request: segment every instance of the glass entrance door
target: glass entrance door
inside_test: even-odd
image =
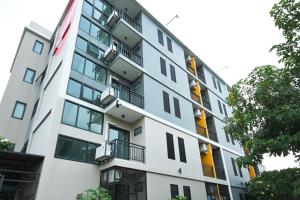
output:
[[[129,136],[129,132],[125,130],[112,126],[110,126],[109,131],[109,141],[112,145],[112,150],[114,157],[119,158],[125,159],[129,160],[129,144],[130,140]]]

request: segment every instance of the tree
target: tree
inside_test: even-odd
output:
[[[176,197],[171,200],[187,200],[187,198],[182,196],[177,195]]]
[[[107,190],[103,188],[100,188],[96,189],[89,189],[87,190],[83,193],[77,195],[77,200],[112,200],[112,199]]]
[[[266,200],[264,199],[273,200],[296,200],[300,199],[300,168],[291,168],[278,171],[271,171],[262,173],[260,176],[251,181],[246,184],[247,188],[248,196],[250,200]]]
[[[269,14],[274,18],[275,24],[282,32],[285,41],[281,44],[275,45],[270,50],[275,51],[279,58],[279,62],[284,66],[281,68],[269,65],[257,67],[245,78],[233,85],[231,92],[227,100],[228,104],[233,107],[233,116],[227,119],[227,130],[231,135],[233,139],[238,140],[249,150],[249,155],[240,158],[238,162],[245,166],[260,163],[263,158],[263,154],[267,153],[274,156],[286,156],[291,152],[300,159],[299,155],[300,151],[300,2],[293,0],[280,0],[280,2],[274,5]]]
[[[9,151],[13,149],[13,143],[12,143],[7,139],[1,136],[0,137],[0,150],[3,151]]]

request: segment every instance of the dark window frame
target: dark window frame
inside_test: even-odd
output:
[[[35,78],[36,72],[37,71],[31,68],[29,68],[27,67],[24,74],[23,79],[24,82],[31,84],[33,84]],[[33,76],[31,77],[33,77],[31,83],[30,81],[26,81],[25,79],[28,71],[29,71],[33,72]]]
[[[176,198],[176,196],[180,195],[179,194],[179,190],[178,185],[174,184],[170,184],[170,187],[171,199]]]
[[[175,152],[174,144],[174,140],[173,135],[167,132],[166,135],[167,150],[168,158],[174,160],[176,159]]]
[[[236,166],[235,159],[233,158],[231,158],[231,162],[234,173],[235,176],[238,176],[238,174]]]
[[[164,45],[164,41],[163,32],[159,29],[157,29],[158,35],[158,41],[163,47]]]
[[[240,200],[244,200],[243,194],[241,193],[239,193],[239,196]]]
[[[238,166],[239,176],[242,177],[243,177],[242,168],[242,166]]]
[[[171,64],[170,65],[170,70],[171,80],[176,83],[177,82],[176,77],[176,71],[175,67]]]
[[[163,99],[164,111],[168,113],[171,113],[170,106],[170,101],[169,94],[167,92],[163,91]]]
[[[220,93],[222,93],[221,85],[220,84],[219,80],[217,80],[217,82],[218,88]]]
[[[168,49],[172,54],[173,52],[172,41],[168,36],[167,39],[167,43]]]
[[[220,100],[217,99],[219,110],[220,113],[223,114],[222,106]]]
[[[173,97],[174,108],[175,114],[176,117],[181,119],[180,104],[179,99],[178,99],[175,97]]]
[[[183,186],[184,197],[188,198],[186,199],[188,200],[192,200],[191,195],[191,193],[190,186]]]
[[[165,58],[164,60],[161,56],[160,58],[160,62],[161,74],[162,74],[167,77],[167,73],[166,64]]]
[[[36,53],[41,55],[43,51],[44,45],[44,43],[38,40],[35,40],[35,43],[34,43],[32,51]],[[35,48],[37,44],[37,43],[42,45],[40,52],[36,51]]]
[[[215,89],[217,89],[216,79],[213,75],[212,77],[213,83]]]
[[[187,163],[186,155],[185,146],[184,139],[180,137],[178,137],[178,146],[180,158],[180,161],[184,163]]]
[[[228,117],[227,108],[226,110],[226,105],[224,103],[222,104],[225,116]]]
[[[17,100],[15,103],[13,111],[11,115],[11,117],[16,119],[23,120],[26,110],[27,106],[27,104],[23,102]],[[20,117],[13,116],[15,115],[15,110],[17,106],[17,104],[21,104],[24,105],[24,110],[23,108],[22,116]]]

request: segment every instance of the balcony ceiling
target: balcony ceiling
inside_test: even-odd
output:
[[[141,36],[140,33],[128,24],[123,20],[121,19],[113,30],[112,33],[112,34],[120,40],[131,48],[132,48],[141,40]]]
[[[121,9],[127,13],[131,18],[134,18],[139,14],[140,10],[137,6],[135,2],[132,0],[107,0],[107,2],[111,3],[113,5],[117,8]]]

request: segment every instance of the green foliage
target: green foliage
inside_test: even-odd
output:
[[[99,188],[97,189],[89,189],[87,190],[83,193],[77,195],[77,200],[112,200],[111,196],[109,195],[107,190],[103,188]]]
[[[185,197],[180,196],[176,196],[176,198],[171,199],[174,200],[187,200],[187,198]]]
[[[239,164],[247,165],[252,164],[261,163],[264,154],[267,153],[274,156],[285,156],[292,152],[295,156],[299,156],[300,148],[300,50],[300,3],[293,0],[281,0],[279,3],[274,5],[270,13],[274,20],[276,25],[283,33],[286,42],[273,46],[271,50],[276,50],[281,62],[284,66],[283,69],[268,65],[255,68],[246,78],[241,80],[232,87],[231,93],[227,99],[228,104],[233,107],[233,116],[227,119],[228,126],[226,128],[231,135],[233,139],[239,140],[250,152],[248,156],[243,157],[238,160]]]
[[[249,197],[250,200],[267,200],[265,199],[272,200],[296,200],[300,199],[300,168],[290,168],[284,170],[278,171],[274,171],[264,172],[261,176],[257,177],[246,184]]]
[[[12,150],[13,144],[14,143],[12,143],[7,139],[1,136],[0,137],[0,150],[3,151],[8,151]]]

